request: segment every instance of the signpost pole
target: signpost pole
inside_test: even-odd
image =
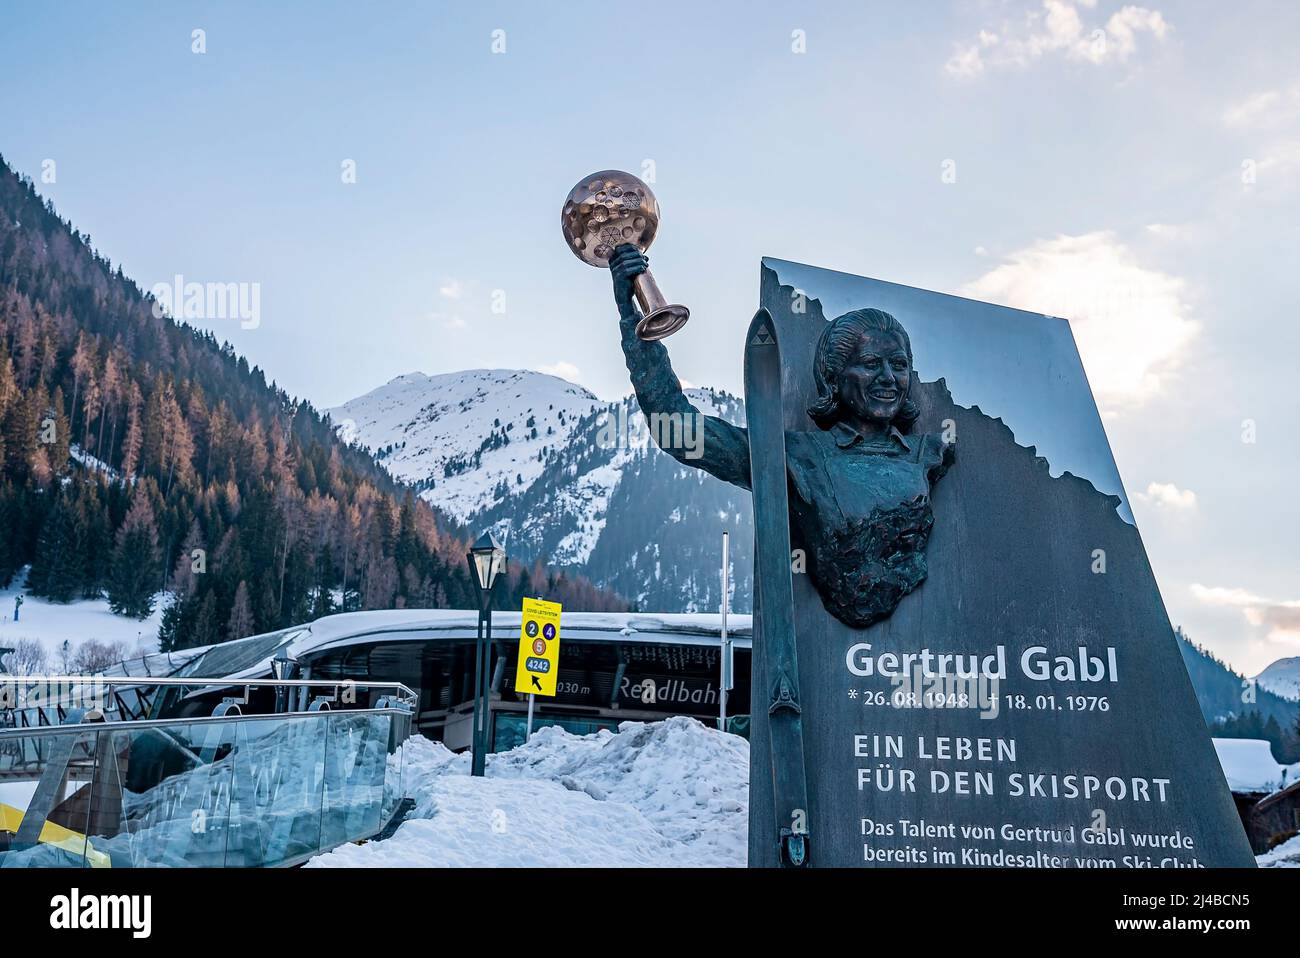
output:
[[[485,762],[484,747],[481,734],[481,729],[483,721],[482,680],[484,669],[484,613],[481,607],[478,616],[478,627],[475,648],[475,685],[471,756],[471,776],[484,776]]]
[[[527,723],[525,741],[527,742],[531,735],[533,724],[535,697],[535,693],[529,693],[528,702]]]
[[[719,729],[725,732],[727,720],[727,693],[732,684],[731,667],[731,649],[727,627],[727,616],[729,600],[729,534],[725,530],[722,535],[721,604],[720,672],[719,717]]]

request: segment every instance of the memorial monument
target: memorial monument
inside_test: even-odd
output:
[[[756,539],[749,850],[750,866],[1198,867],[1254,864],[1134,522],[1066,320],[766,258],[761,269],[760,308],[744,336],[747,429],[702,415],[704,443],[692,456],[661,443],[678,460],[754,492]],[[682,392],[663,344],[640,336],[634,284],[647,268],[643,245],[621,244],[608,253],[627,367],[645,415],[699,415]]]

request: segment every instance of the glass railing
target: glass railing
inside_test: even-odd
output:
[[[403,747],[411,732],[412,710],[396,695],[378,708],[149,721],[100,721],[0,731],[0,867],[281,866],[296,864],[339,844],[374,837],[394,818],[403,796]]]

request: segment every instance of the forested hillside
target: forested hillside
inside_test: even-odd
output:
[[[1273,693],[1238,673],[1203,647],[1193,642],[1182,630],[1177,629],[1179,647],[1207,723],[1213,735],[1232,738],[1260,738],[1270,742],[1276,759],[1284,764],[1300,761],[1300,705]]]
[[[170,319],[130,280],[0,158],[0,573],[0,585],[29,563],[28,591],[62,602],[106,594],[115,613],[140,617],[148,614],[162,589],[178,597],[164,618],[162,647],[186,647],[266,631],[335,611],[409,606],[470,608],[474,600],[461,540],[445,532],[434,509],[394,483],[364,450],[340,442],[329,421],[305,401],[292,398],[210,333]],[[513,565],[497,603],[515,607],[523,595],[545,594],[573,610],[625,609],[623,601],[579,579]]]

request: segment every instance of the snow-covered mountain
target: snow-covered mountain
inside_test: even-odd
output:
[[[1278,659],[1254,677],[1260,687],[1277,695],[1292,699],[1300,699],[1300,656]]]
[[[475,533],[490,526],[509,529],[507,547],[513,557],[529,562],[540,560],[580,573],[636,603],[638,608],[656,611],[715,611],[720,604],[720,539],[723,529],[732,532],[732,610],[749,611],[752,531],[749,495],[669,458],[654,445],[633,397],[607,404],[582,387],[553,376],[526,370],[474,370],[435,376],[408,373],[329,412],[342,438],[369,448],[394,477],[418,487],[421,496]],[[694,388],[687,393],[700,411],[743,424],[743,404],[736,396]]]
[[[532,485],[544,468],[546,450],[564,447],[578,422],[601,403],[591,392],[557,377],[529,371],[501,370],[471,370],[435,376],[416,372],[405,374],[362,396],[329,411],[342,440],[365,445],[396,479],[419,487],[425,497],[459,522],[466,523],[495,501],[503,484],[517,492]]]

